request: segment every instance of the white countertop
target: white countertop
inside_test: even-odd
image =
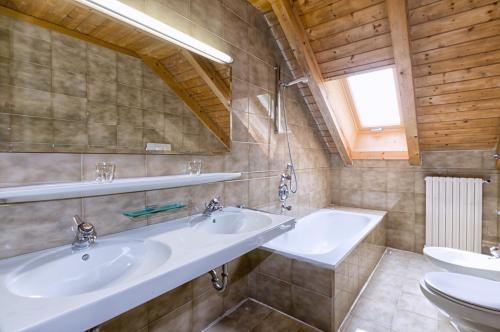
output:
[[[271,224],[259,230],[240,234],[210,234],[189,227],[193,216],[99,238],[97,240],[109,239],[152,240],[168,245],[172,252],[167,261],[148,273],[122,283],[95,291],[78,295],[47,298],[39,298],[23,297],[15,294],[6,286],[9,279],[18,268],[39,256],[70,247],[66,246],[6,259],[0,261],[0,332],[13,331],[82,331],[98,325],[122,313],[150,300],[254,249],[291,228],[295,222],[292,217],[263,213],[271,218]],[[82,255],[86,251],[80,251],[75,255]]]

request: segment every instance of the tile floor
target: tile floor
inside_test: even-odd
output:
[[[356,304],[341,328],[341,332],[457,332],[446,319],[421,293],[419,287],[419,280],[427,272],[438,270],[422,255],[398,250],[388,249]],[[205,330],[205,332],[255,332],[259,331],[308,332],[319,331],[291,317],[251,299],[248,299],[228,315],[224,317],[214,325]]]
[[[373,275],[341,329],[341,332],[456,332],[445,317],[424,297],[419,288],[419,280],[427,272],[438,270],[422,255],[398,250],[388,249]]]
[[[214,325],[203,331],[206,332],[319,332],[319,330],[263,304],[251,299],[248,299],[241,304],[232,312],[228,315],[224,317]]]

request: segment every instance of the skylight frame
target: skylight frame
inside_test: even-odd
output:
[[[400,98],[400,93],[394,64],[390,66],[380,67],[372,70],[360,72],[353,74],[349,75],[345,75],[341,80],[342,85],[348,102],[350,111],[356,127],[358,131],[365,132],[372,132],[376,129],[389,130],[399,130],[404,128],[404,122],[402,108],[402,104]],[[353,96],[351,92],[350,86],[347,80],[348,77],[358,75],[364,74],[376,71],[384,70],[387,69],[392,69],[396,92],[396,96],[398,105],[398,109],[400,120],[400,124],[396,125],[376,126],[368,127],[362,126]]]

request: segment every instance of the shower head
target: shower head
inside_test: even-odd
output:
[[[308,83],[308,78],[306,76],[302,76],[304,77],[301,77],[291,81],[283,83],[285,87],[289,87],[295,85],[299,83]]]

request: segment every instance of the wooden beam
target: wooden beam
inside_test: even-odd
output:
[[[91,36],[74,30],[68,29],[62,26],[28,15],[19,12],[0,5],[0,15],[6,16],[39,26],[43,28],[58,32],[69,36],[75,38],[101,46],[112,50],[121,53],[131,56],[139,58],[141,57],[138,54],[132,51]]]
[[[176,82],[174,78],[162,64],[158,60],[148,57],[142,57],[144,63],[150,67],[183,101],[183,102],[187,104],[195,114],[208,128],[229,150],[231,145],[230,139],[212,119],[204,112],[199,104]]]
[[[497,169],[500,169],[500,137],[497,141],[495,149],[496,166]]]
[[[386,3],[391,34],[392,44],[396,69],[396,75],[399,88],[400,100],[404,124],[405,128],[409,159],[410,165],[421,165],[421,159],[417,124],[415,95],[413,81],[409,31],[406,4],[406,0],[387,0]]]
[[[182,50],[181,52],[183,56],[189,63],[193,67],[196,72],[203,80],[209,87],[226,109],[230,112],[230,105],[231,95],[230,90],[225,83],[213,66],[209,61],[205,59],[195,55],[190,52],[186,50]]]
[[[249,1],[255,8],[264,13],[268,12],[272,10],[271,5],[268,0],[249,0]]]
[[[318,63],[317,62],[309,42],[307,35],[297,14],[288,0],[271,0],[269,1],[281,27],[283,30],[294,55],[303,72],[309,79],[308,85],[314,100],[336,145],[338,151],[345,165],[352,165],[351,149],[340,127],[335,115],[334,111],[327,98],[327,93]]]

